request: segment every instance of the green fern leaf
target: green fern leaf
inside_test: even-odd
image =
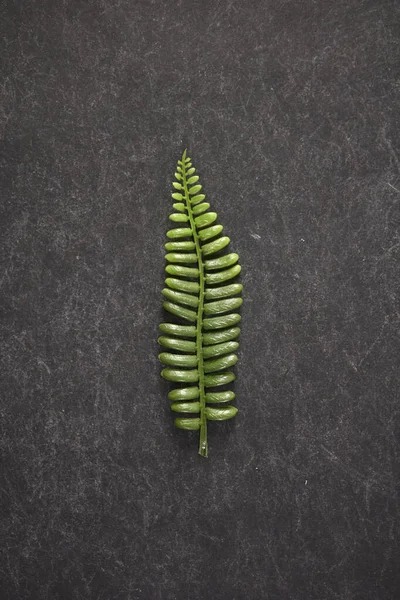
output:
[[[158,357],[165,367],[161,373],[164,378],[179,385],[168,393],[172,411],[185,416],[175,418],[175,425],[181,429],[200,432],[199,452],[200,456],[208,456],[207,421],[222,421],[233,418],[237,413],[237,408],[227,403],[235,399],[234,391],[217,389],[235,380],[235,374],[229,369],[237,363],[237,356],[240,316],[237,312],[242,303],[242,284],[232,281],[241,273],[237,254],[224,252],[231,240],[222,234],[223,227],[216,223],[217,214],[209,211],[210,205],[205,199],[196,171],[185,150],[177,165],[173,187],[176,191],[171,194],[176,202],[172,205],[177,212],[168,217],[178,226],[167,232],[168,241],[165,245],[168,276],[165,281],[166,287],[161,291],[165,299],[163,306],[169,313],[191,325],[172,322],[160,324],[161,335],[158,340],[164,350]]]

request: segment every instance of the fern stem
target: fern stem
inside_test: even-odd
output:
[[[205,281],[204,276],[204,268],[200,245],[200,241],[198,236],[190,202],[187,184],[186,169],[185,161],[186,157],[186,149],[182,156],[182,168],[183,184],[185,201],[195,244],[199,273],[199,283],[200,287],[196,329],[196,346],[198,362],[199,382],[200,398],[199,396],[200,408],[200,427],[199,454],[204,457],[208,457],[207,426],[207,422],[205,408],[205,397],[204,372],[202,342],[202,331]]]

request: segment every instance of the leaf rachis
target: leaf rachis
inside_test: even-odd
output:
[[[197,316],[196,346],[197,352],[199,377],[200,405],[200,431],[199,454],[206,457],[208,456],[207,427],[205,408],[204,375],[202,343],[202,324],[204,300],[204,267],[200,248],[200,244],[190,202],[187,177],[184,169],[183,177],[184,196],[194,240],[196,251],[199,274],[199,300]],[[183,163],[186,161],[186,148],[181,158]],[[194,178],[190,177],[189,182]]]

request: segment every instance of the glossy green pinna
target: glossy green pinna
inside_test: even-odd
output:
[[[191,160],[185,150],[177,166],[172,196],[174,212],[168,217],[177,226],[166,233],[169,240],[165,245],[167,251],[166,286],[162,291],[165,298],[163,308],[175,317],[175,322],[162,323],[160,327],[162,334],[158,341],[166,349],[158,356],[165,367],[160,374],[166,379],[179,385],[168,394],[171,410],[182,415],[175,419],[176,427],[187,430],[200,430],[199,455],[208,456],[207,429],[207,420],[222,421],[236,416],[237,408],[229,404],[235,397],[234,392],[226,389],[226,385],[235,380],[235,375],[230,369],[237,363],[237,355],[240,315],[236,312],[242,303],[242,285],[234,281],[240,272],[237,253],[226,253],[230,239],[222,234],[223,226],[216,223],[218,214],[210,211]]]

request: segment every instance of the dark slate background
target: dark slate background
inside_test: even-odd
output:
[[[2,75],[0,108],[1,162],[1,524],[0,599],[196,600],[386,600],[399,598],[399,419],[400,349],[399,339],[400,165],[399,114],[400,4],[390,0],[218,1],[56,0],[28,1],[2,0],[0,9]],[[170,184],[179,155],[188,146],[205,190],[241,258],[245,288],[236,403],[240,411],[234,424],[211,424],[209,460],[197,456],[197,435],[174,430],[157,357],[164,268],[164,245],[171,203]]]

